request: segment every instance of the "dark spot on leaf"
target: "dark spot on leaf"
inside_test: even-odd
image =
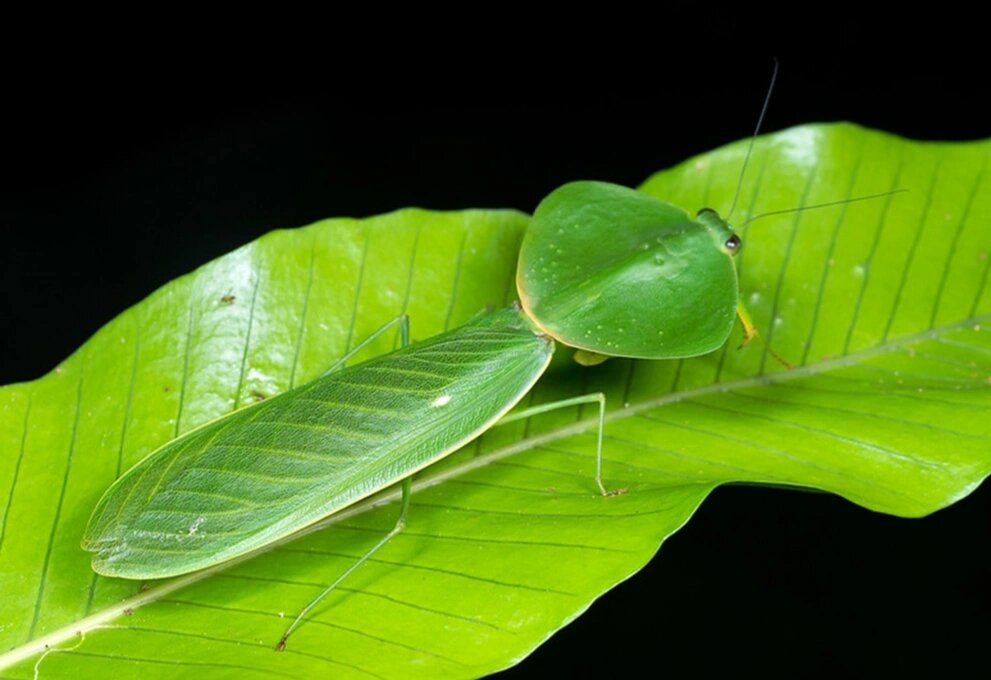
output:
[[[252,391],[252,395],[256,402],[260,402],[266,400],[267,396],[259,391]]]
[[[166,393],[170,392],[172,388],[171,387],[171,386],[167,384],[162,386],[162,391]]]
[[[226,305],[230,305],[234,303],[236,299],[236,296],[229,294],[225,294],[221,299],[221,303]]]
[[[127,608],[122,611],[125,616],[129,616],[133,615],[134,610],[131,608]]]

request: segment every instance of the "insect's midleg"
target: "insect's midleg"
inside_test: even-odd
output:
[[[531,407],[508,415],[496,424],[501,425],[520,420],[561,408],[596,402],[599,406],[599,419],[597,431],[596,466],[595,480],[603,496],[610,496],[625,493],[625,489],[606,490],[602,480],[602,453],[605,410],[605,397],[603,393],[599,392]]]
[[[319,377],[323,377],[331,373],[345,364],[349,360],[376,339],[396,324],[400,323],[401,346],[406,347],[409,343],[409,316],[404,313],[394,318],[375,331],[353,348],[348,351]]]
[[[405,528],[410,504],[412,477],[406,477],[401,484],[402,492],[400,514],[392,530],[341,574],[316,597],[302,609],[284,633],[275,648],[278,652],[285,649],[287,640],[290,635],[301,622],[306,614],[327,595],[396,535]]]

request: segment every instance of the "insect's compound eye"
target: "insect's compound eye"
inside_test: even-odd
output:
[[[726,240],[724,246],[729,252],[734,254],[738,251],[742,244],[741,240],[738,235],[734,234]]]
[[[701,208],[697,213],[696,217],[703,216],[701,215],[708,214],[717,215],[716,211],[710,208]]]

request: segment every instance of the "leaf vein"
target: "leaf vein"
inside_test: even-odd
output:
[[[915,231],[908,255],[902,268],[899,282],[882,337],[882,342],[888,339],[894,320],[900,307],[905,286],[917,253],[922,234],[925,230],[925,226],[931,208],[940,166],[941,159],[938,159],[931,175],[930,181],[920,219]]]
[[[830,438],[862,448],[884,454],[892,458],[923,467],[942,470],[943,466],[937,463],[932,463],[874,443],[840,434],[831,430],[816,427],[794,420],[775,418],[765,415],[713,404],[707,402],[694,400],[686,400],[686,402],[706,408],[764,421],[822,435]]]
[[[309,258],[307,281],[303,299],[302,310],[300,316],[300,321],[295,344],[289,383],[289,389],[293,388],[296,383],[296,378],[308,314],[308,310],[313,280],[315,257],[315,236],[311,235],[310,239]]]
[[[178,437],[181,431],[181,421],[184,407],[188,381],[193,330],[194,326],[194,296],[191,290],[188,290],[189,300],[187,319],[187,326],[185,336],[184,356],[182,373],[180,380],[179,401],[175,421],[175,427],[173,433],[173,438]]]
[[[248,640],[237,640],[184,631],[143,626],[123,626],[122,630],[146,633],[178,636],[182,637],[236,645],[241,647],[246,646],[259,648],[267,651],[271,651],[271,646]],[[356,665],[343,662],[334,659],[310,652],[301,651],[294,648],[285,648],[284,652],[289,655],[301,656],[311,658],[337,666],[353,669],[377,678],[385,678]],[[297,678],[291,675],[287,677]]]
[[[34,637],[41,615],[42,603],[47,583],[48,571],[55,540],[55,534],[59,525],[75,449],[82,398],[86,353],[80,355],[80,374],[77,383],[74,415],[65,467],[54,519],[48,537],[45,556],[40,572],[41,578],[32,618],[27,637],[28,641]]]
[[[251,300],[249,308],[248,326],[244,341],[244,348],[242,354],[238,385],[234,397],[234,402],[233,411],[238,410],[241,401],[241,397],[244,386],[248,365],[248,358],[250,350],[253,331],[258,292],[262,276],[259,265],[252,268],[259,271],[255,277]]]
[[[570,597],[575,597],[576,593],[556,589],[549,587],[542,587],[490,578],[464,572],[427,565],[387,560],[380,557],[373,556],[368,558],[367,563],[376,563],[398,568],[431,572],[502,587],[525,590],[533,592],[544,593]],[[361,557],[345,553],[308,549],[281,547],[278,551],[291,553],[343,558],[355,560]],[[424,507],[423,503],[417,503],[417,507]],[[402,536],[401,532],[397,537]]]
[[[444,660],[459,666],[465,666],[462,662],[426,649],[384,638],[350,627],[316,618],[307,619],[308,625],[318,625],[350,633],[388,645],[427,655]],[[160,601],[165,602],[170,602],[182,604],[188,606],[254,615],[268,617],[283,618],[276,614],[259,610],[232,607],[224,605],[210,604],[169,598]],[[311,589],[311,584],[287,580],[285,583]],[[323,583],[321,585],[316,587],[326,587]]]
[[[2,553],[3,542],[6,535],[7,524],[15,490],[17,489],[17,484],[22,463],[25,453],[29,419],[33,403],[30,392],[28,392],[28,400],[22,426],[22,432],[18,455],[15,465],[12,481],[5,505],[2,523],[0,526],[0,553]]]
[[[968,221],[973,204],[978,193],[978,188],[982,184],[988,161],[988,155],[983,155],[980,169],[971,188],[953,237],[948,255],[945,259],[930,318],[929,327],[932,328],[935,324],[945,287],[954,258],[956,254],[960,238]],[[972,315],[975,309],[970,309]],[[977,293],[980,294],[980,288]]]
[[[365,232],[361,259],[357,279],[348,334],[342,356],[347,354],[351,349],[358,317],[358,309],[365,271],[368,251],[371,238],[369,234]]]
[[[274,675],[295,680],[297,676],[269,669],[262,669],[255,666],[250,666],[218,662],[207,662],[184,660],[157,659],[93,652],[87,652],[75,649],[57,650],[62,653],[77,656],[91,657],[111,660],[182,667],[192,666],[206,668],[235,669],[240,672],[247,671],[258,673],[263,673],[269,676]]]
[[[798,211],[792,221],[791,227],[782,262],[779,269],[773,298],[766,342],[764,342],[758,369],[758,374],[764,374],[767,360],[769,353],[768,348],[772,346],[775,328],[774,322],[777,317],[786,273],[791,262],[793,246],[796,239],[799,223],[802,217],[802,213]],[[799,207],[806,205],[815,177],[819,174],[821,159],[817,156],[814,166],[809,170],[805,185],[799,203]]]
[[[490,622],[444,610],[429,607],[397,598],[393,596],[361,588],[352,588],[344,585],[340,585],[335,589],[361,596],[365,596],[379,599],[418,611],[429,613],[485,627],[505,633],[515,635],[515,632],[504,628]],[[222,573],[217,577],[237,580],[267,583],[275,583],[294,586],[305,585],[316,587],[325,587],[326,584],[311,582],[298,582],[286,579],[250,575]]]
[[[456,260],[454,276],[452,281],[450,297],[444,323],[443,330],[447,331],[450,327],[455,307],[462,268],[465,245],[467,240],[468,230],[465,228],[462,233],[462,236]]]
[[[863,301],[868,287],[872,279],[871,274],[871,269],[881,238],[886,226],[889,212],[894,194],[890,193],[886,200],[876,227],[873,240],[866,259],[863,265],[864,269],[864,276],[853,308],[853,312],[841,353],[845,355],[849,353],[854,331],[858,324]],[[899,158],[889,191],[894,192],[900,180],[904,166],[904,157],[899,152]]]
[[[804,350],[801,362],[802,366],[808,362],[808,356],[812,346],[818,326],[818,322],[828,278],[832,268],[830,264],[833,260],[838,237],[844,223],[849,203],[843,203],[832,232],[829,245],[823,260],[823,266],[812,316],[812,322],[804,343]],[[858,148],[858,154],[852,170],[845,194],[844,200],[849,201],[852,197],[854,187],[861,167],[863,156],[863,146]]]

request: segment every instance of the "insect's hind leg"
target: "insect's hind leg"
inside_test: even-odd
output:
[[[398,323],[400,326],[401,346],[405,347],[409,345],[409,318],[408,314],[403,313],[389,321],[366,338],[339,359],[319,377],[323,377],[343,366],[349,360],[372,342]]]
[[[392,530],[340,575],[315,598],[301,610],[284,633],[275,647],[276,651],[284,651],[289,637],[311,610],[353,572],[363,564],[376,552],[386,544],[405,527],[410,503],[411,489],[411,478],[405,478],[401,484],[401,505],[399,517]],[[370,343],[398,323],[400,327],[401,347],[409,346],[409,318],[407,314],[401,314],[385,324],[349,351],[323,373],[321,377],[327,375],[340,367]]]
[[[508,415],[496,424],[501,425],[558,409],[595,402],[599,407],[599,415],[597,433],[596,464],[596,471],[595,480],[603,496],[620,495],[628,491],[624,488],[607,490],[602,481],[602,456],[603,434],[605,414],[605,395],[599,392],[531,407]]]
[[[341,574],[315,598],[302,609],[284,633],[275,647],[276,651],[281,651],[285,649],[288,637],[298,626],[306,614],[327,595],[332,591],[353,572],[363,564],[382,547],[405,528],[410,504],[412,478],[408,477],[401,482],[401,505],[399,517],[392,530]]]

